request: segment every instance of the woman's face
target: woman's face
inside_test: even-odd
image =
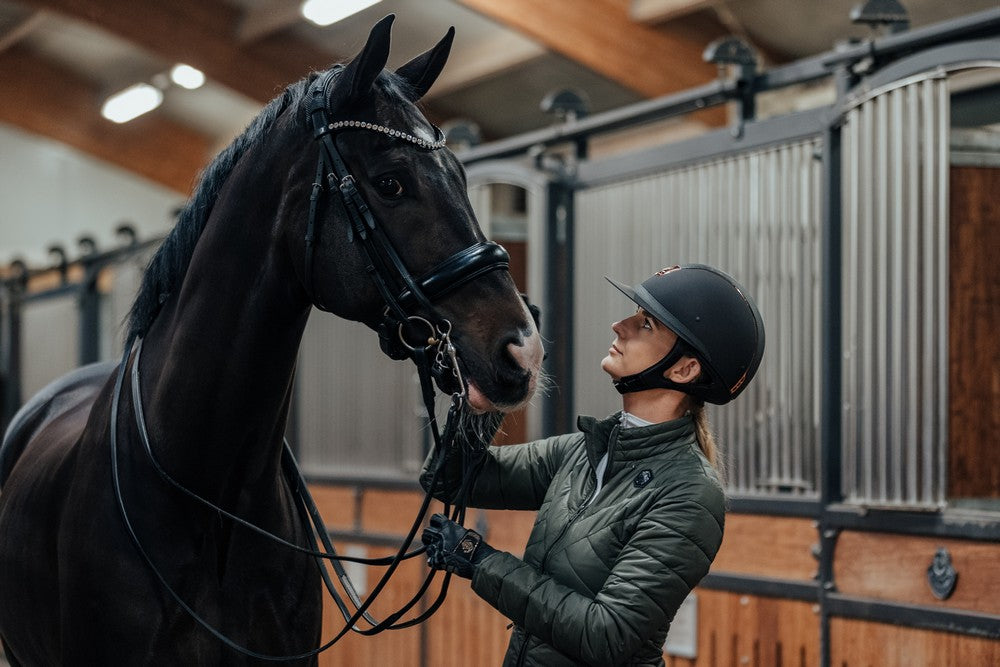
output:
[[[643,371],[662,359],[674,345],[677,339],[676,334],[639,307],[634,315],[614,323],[612,329],[616,335],[608,354],[602,361],[601,366],[614,380]]]

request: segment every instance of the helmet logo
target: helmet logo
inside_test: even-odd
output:
[[[675,270],[679,270],[681,267],[678,265],[673,265],[673,266],[661,269],[654,274],[654,276],[662,276]]]

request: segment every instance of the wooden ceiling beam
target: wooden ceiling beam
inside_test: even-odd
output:
[[[0,53],[12,47],[30,35],[44,20],[44,12],[41,10],[35,10],[24,14],[26,15],[0,35]]]
[[[669,25],[652,27],[630,20],[628,0],[468,0],[457,0],[461,4],[535,40],[552,50],[646,97],[658,97],[707,83],[717,76],[717,68],[701,59],[704,49],[718,34],[690,30],[690,26],[679,28]],[[725,109],[720,107],[699,112],[698,118],[713,127],[725,124]]]
[[[267,102],[289,85],[314,70],[325,69],[339,58],[287,33],[276,32],[252,43],[240,42],[238,35],[243,16],[238,9],[217,0],[57,0],[22,0],[27,4],[58,12],[68,17],[87,22],[127,40],[169,61],[186,63],[201,69],[209,78],[258,102]]]
[[[61,142],[183,194],[190,194],[198,173],[208,159],[211,143],[209,138],[187,127],[164,118],[153,112],[121,125],[108,121],[98,114],[103,94],[96,86],[65,69],[43,60],[20,47],[14,47],[0,54],[0,78],[4,83],[4,93],[0,98],[0,122]]]
[[[675,35],[633,22],[622,4],[603,0],[549,0],[543,3],[532,0],[457,0],[462,4],[539,42],[551,49],[601,74],[646,97],[654,97],[706,83],[716,76],[716,68],[701,59],[707,41],[698,35]]]
[[[629,17],[635,21],[648,24],[656,24],[693,13],[712,6],[716,4],[716,0],[630,0]]]

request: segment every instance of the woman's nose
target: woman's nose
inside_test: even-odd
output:
[[[621,336],[624,328],[624,320],[620,320],[615,322],[611,325],[612,331],[617,335]]]

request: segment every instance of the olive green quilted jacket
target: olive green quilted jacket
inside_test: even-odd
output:
[[[489,456],[476,481],[469,505],[483,508],[539,511],[522,560],[504,551],[491,554],[477,566],[472,582],[473,591],[513,621],[515,627],[503,665],[558,667],[562,665],[663,665],[662,648],[670,623],[683,600],[708,571],[722,541],[725,499],[715,471],[700,452],[691,417],[643,427],[620,429],[618,414],[602,421],[582,416],[578,422],[581,433],[558,436],[522,445],[489,448]],[[611,446],[601,491],[594,497],[597,465]]]

